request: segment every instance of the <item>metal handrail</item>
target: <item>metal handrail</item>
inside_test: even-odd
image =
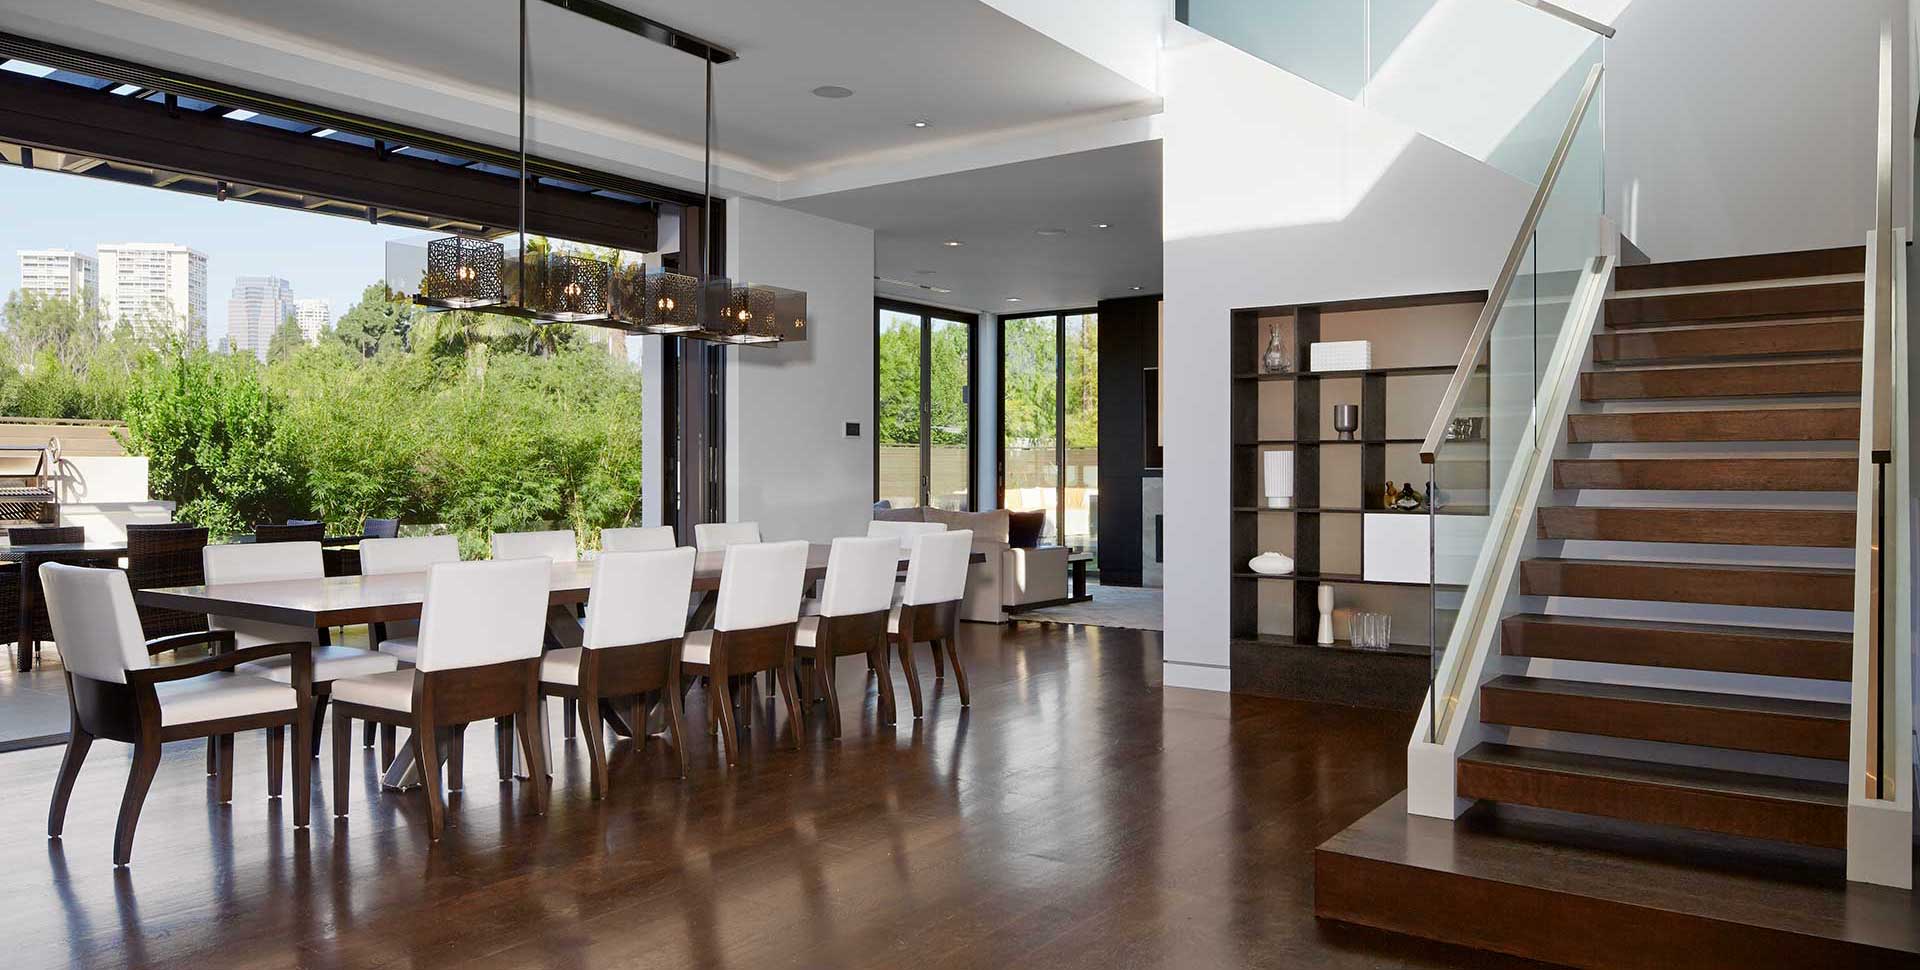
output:
[[[1521,3],[1591,31],[1605,38],[1613,38],[1616,29],[1545,0],[1517,0]]]
[[[1878,799],[1892,798],[1898,792],[1895,759],[1889,757],[1888,730],[1891,704],[1886,696],[1892,647],[1889,635],[1886,548],[1889,538],[1887,480],[1892,461],[1895,400],[1893,371],[1894,265],[1895,254],[1892,195],[1893,151],[1896,118],[1892,30],[1881,33],[1873,262],[1868,281],[1873,312],[1866,324],[1873,351],[1873,371],[1864,376],[1862,391],[1871,421],[1867,445],[1872,468],[1869,480],[1872,531],[1867,556],[1867,644],[1871,652],[1866,672],[1868,681],[1865,700],[1871,732],[1864,767],[1867,796]]]
[[[1421,447],[1421,461],[1426,464],[1433,464],[1445,433],[1473,371],[1475,363],[1486,343],[1532,242],[1532,238],[1588,109],[1596,94],[1604,71],[1604,64],[1596,63],[1591,69],[1495,283],[1478,318]]]

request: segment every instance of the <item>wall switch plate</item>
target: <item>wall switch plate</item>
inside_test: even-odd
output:
[[[844,423],[844,436],[848,438],[859,438],[861,435],[861,427],[860,422],[850,421]]]

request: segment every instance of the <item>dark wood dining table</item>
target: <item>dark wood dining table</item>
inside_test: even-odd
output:
[[[78,563],[115,562],[127,554],[126,542],[83,542],[10,545],[0,545],[0,562],[19,563],[19,617],[16,654],[16,669],[21,672],[31,671],[33,660],[34,605],[38,584],[32,580],[41,564],[48,562]]]
[[[426,592],[426,572],[365,576],[351,576],[145,589],[133,593],[139,605],[314,628],[323,632],[329,627],[419,619]],[[595,568],[594,560],[554,563],[550,576],[548,631],[549,647],[578,646],[582,635],[576,608],[587,601]],[[711,622],[712,609],[721,582],[724,551],[697,554],[692,588],[704,594],[689,627],[699,629]],[[808,549],[806,580],[809,585],[825,576],[831,546],[815,543]],[[397,758],[386,779],[390,787],[403,787],[413,773],[408,754]],[[602,715],[616,732],[629,738],[634,732],[622,712],[603,702]],[[971,561],[984,562],[984,555],[975,552]],[[903,550],[901,568],[907,561]]]

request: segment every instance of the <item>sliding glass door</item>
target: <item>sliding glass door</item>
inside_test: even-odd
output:
[[[930,506],[954,510],[972,509],[972,450],[970,394],[972,322],[949,312],[908,304],[885,302],[876,304],[876,423],[875,500],[896,507]]]
[[[1003,505],[1010,510],[1046,512],[1043,542],[1067,545],[1097,553],[1098,467],[1098,317],[1093,312],[1061,312],[1002,319],[1003,448],[1001,459]]]

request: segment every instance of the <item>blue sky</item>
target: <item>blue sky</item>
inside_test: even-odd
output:
[[[98,244],[116,242],[171,242],[187,245],[208,255],[210,335],[215,342],[226,333],[226,304],[236,276],[275,275],[289,280],[296,298],[329,298],[336,318],[355,302],[366,285],[382,278],[385,241],[395,239],[425,240],[436,234],[236,201],[218,202],[213,199],[65,174],[0,166],[0,256],[0,293],[10,293],[19,287],[18,249],[63,248],[92,255]]]

